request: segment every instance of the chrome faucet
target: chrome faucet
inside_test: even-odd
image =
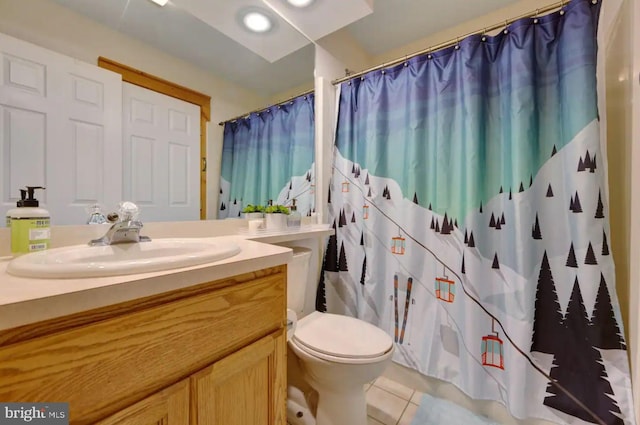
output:
[[[133,202],[121,202],[118,217],[118,221],[111,226],[103,237],[89,241],[90,246],[110,245],[122,243],[134,243],[150,241],[149,237],[140,235],[140,231],[143,227],[143,223],[137,219],[138,212],[138,208]]]

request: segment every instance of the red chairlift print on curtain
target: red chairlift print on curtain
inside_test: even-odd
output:
[[[446,273],[446,267],[443,266],[444,269],[443,276],[435,278],[435,288],[436,298],[449,303],[453,303],[455,296],[455,281],[449,279]]]
[[[363,219],[365,219],[365,220],[369,218],[369,206],[365,204],[364,206],[363,204]]]
[[[482,338],[481,346],[482,360],[482,364],[485,366],[489,366],[498,368],[504,370],[504,353],[503,342],[499,337],[498,332],[494,330],[495,319],[492,319],[492,333],[495,335],[487,335]]]
[[[393,254],[400,255],[404,255],[405,253],[405,238],[401,236],[401,233],[399,228],[398,235],[399,236],[392,237],[391,244],[391,251]]]
[[[342,192],[344,193],[349,192],[349,182],[345,181],[342,184]]]
[[[405,296],[405,302],[402,327],[399,326],[399,317],[398,294],[398,275],[394,274],[394,293],[393,297],[394,303],[394,319],[395,323],[394,332],[394,340],[398,343],[403,344],[410,306],[413,302],[411,298],[411,293],[413,281],[413,277],[409,277],[407,281],[407,288]]]

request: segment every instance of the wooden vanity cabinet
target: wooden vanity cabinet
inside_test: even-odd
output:
[[[0,401],[51,402],[70,402],[70,424],[133,425],[159,424],[166,425],[286,425],[286,266],[283,265],[192,287],[5,331],[0,331]]]

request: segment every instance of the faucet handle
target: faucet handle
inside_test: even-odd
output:
[[[138,215],[139,213],[139,209],[135,203],[128,201],[124,201],[119,203],[119,221],[128,221],[137,220]]]

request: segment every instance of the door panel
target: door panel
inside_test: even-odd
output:
[[[101,203],[108,209],[114,209],[122,197],[121,140],[122,100],[120,75],[5,35],[0,33],[0,177],[0,214],[4,215],[19,200],[19,189],[27,185],[46,187],[46,191],[38,196],[42,206],[50,211],[53,225],[86,223],[88,204]]]
[[[148,397],[133,405],[97,423],[97,425],[189,425],[189,413],[190,405],[189,380],[187,379]]]
[[[200,183],[199,159],[200,153],[200,107],[129,83],[123,83],[124,139],[123,171],[124,181],[124,196],[139,205],[141,212],[140,217],[142,221],[198,220],[200,216],[200,201],[199,197]]]
[[[284,405],[286,398],[286,343],[284,331],[280,330],[228,356],[192,377],[192,389],[196,407],[192,423],[200,425],[215,425],[219,424],[232,425],[286,425],[286,409]]]
[[[45,182],[45,177],[46,113],[32,110],[26,110],[0,105],[0,126],[2,133],[0,137],[2,141],[2,167],[3,171],[2,180],[3,204],[13,203],[15,207],[15,200],[20,198],[19,189],[24,182],[24,176],[29,176],[35,182]]]

